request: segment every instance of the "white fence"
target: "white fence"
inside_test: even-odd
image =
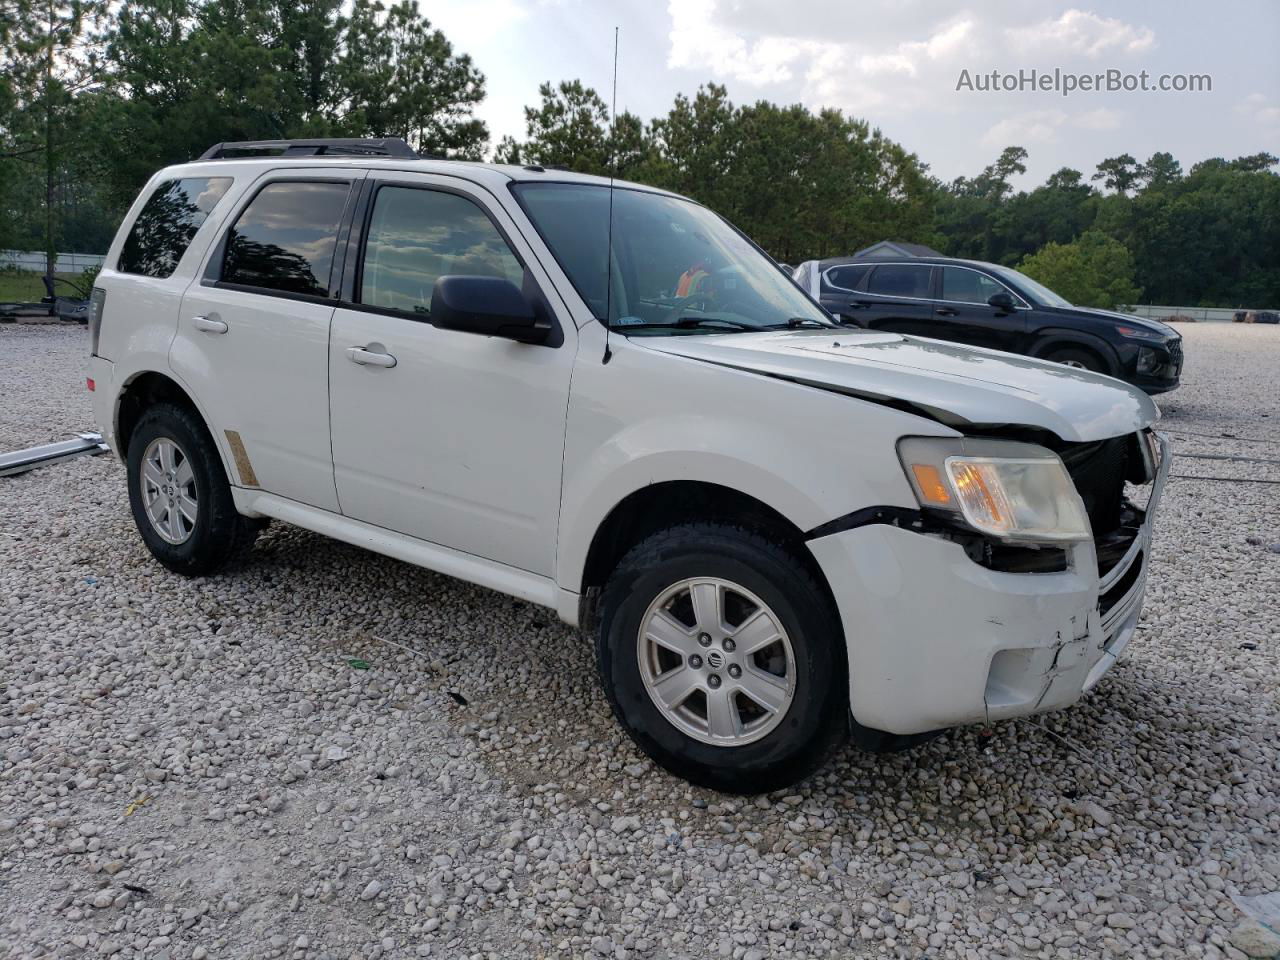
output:
[[[0,269],[9,268],[43,274],[46,268],[46,253],[37,251],[0,250]],[[101,267],[106,258],[102,255],[75,253],[58,253],[54,273],[63,274],[75,274],[94,267]]]
[[[1187,317],[1200,322],[1224,321],[1231,322],[1237,310],[1249,310],[1260,311],[1273,308],[1214,308],[1178,306],[1146,305],[1118,306],[1119,311],[1142,317],[1164,320],[1170,317]]]

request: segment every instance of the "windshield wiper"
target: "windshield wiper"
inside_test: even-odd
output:
[[[686,316],[673,321],[618,324],[612,328],[624,334],[634,330],[657,329],[692,329],[705,327],[720,326],[724,331],[745,332],[759,331],[760,327],[721,317],[709,316]]]
[[[809,326],[825,329],[829,326],[813,318],[805,317],[791,317],[784,323],[775,324],[769,325],[768,329],[794,329]]]

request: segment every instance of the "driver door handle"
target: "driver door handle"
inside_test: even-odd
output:
[[[229,328],[227,323],[221,320],[201,315],[193,317],[191,321],[193,326],[197,329],[204,332],[212,334],[223,334],[227,333]]]
[[[937,315],[945,317],[949,317],[958,315],[958,311],[950,308],[943,307],[936,310]]]
[[[396,366],[397,362],[396,358],[388,353],[372,350],[358,346],[352,346],[347,349],[347,356],[352,362],[362,365],[376,366],[386,368],[392,368]]]

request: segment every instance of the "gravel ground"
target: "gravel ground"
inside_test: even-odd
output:
[[[102,457],[84,458],[0,483],[0,956],[622,958],[935,957],[939,958],[1242,957],[1248,942],[1231,895],[1280,891],[1280,606],[1280,517],[1272,484],[1173,479],[1162,507],[1147,612],[1127,659],[1081,704],[1052,716],[954,732],[908,753],[882,758],[847,749],[820,775],[787,794],[732,799],[687,786],[651,766],[618,730],[598,689],[587,640],[538,608],[276,523],[238,573],[191,582],[151,562],[130,522],[121,467]],[[1178,453],[1280,459],[1280,329],[1204,324],[1185,328],[1189,364],[1184,387],[1162,402]],[[81,329],[0,326],[0,448],[43,442],[89,426]],[[1184,458],[1175,474],[1280,480],[1280,464]]]

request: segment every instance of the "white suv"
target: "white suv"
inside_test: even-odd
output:
[[[161,564],[188,576],[217,571],[272,517],[550,607],[567,623],[595,631],[599,671],[617,717],[644,751],[675,774],[725,791],[764,792],[805,776],[849,733],[868,748],[895,749],[942,728],[1063,708],[1096,684],[1131,638],[1143,602],[1152,513],[1168,466],[1152,400],[1121,381],[1017,356],[922,339],[842,328],[756,246],[706,207],[655,189],[552,170],[418,159],[401,141],[295,141],[217,145],[198,161],[159,171],[131,207],[93,290],[91,382],[99,426],[126,465],[132,511],[142,538]]]

